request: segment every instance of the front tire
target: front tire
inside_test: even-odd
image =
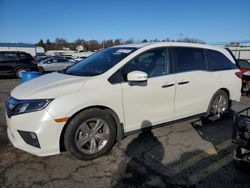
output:
[[[212,117],[216,119],[216,120],[221,119],[224,114],[228,111],[229,107],[229,98],[228,94],[224,91],[222,90],[220,90],[216,92],[211,101],[208,109],[207,116],[208,118]]]
[[[69,123],[64,135],[64,141],[65,147],[68,152],[75,157],[80,160],[91,160],[99,157],[109,152],[113,145],[115,141],[116,135],[116,127],[114,121],[108,113],[103,110],[97,109],[90,109],[85,111],[81,112],[72,119]]]

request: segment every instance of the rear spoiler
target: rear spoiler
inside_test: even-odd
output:
[[[239,68],[239,65],[237,60],[232,52],[229,48],[224,48],[227,50],[234,60],[238,68]]]

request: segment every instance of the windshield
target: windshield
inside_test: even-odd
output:
[[[126,57],[137,49],[138,48],[115,47],[111,47],[96,53],[83,60],[77,64],[71,67],[64,72],[66,74],[81,76],[95,76],[104,73]]]

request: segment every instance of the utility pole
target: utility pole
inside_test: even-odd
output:
[[[103,40],[103,50],[105,47],[105,40]]]

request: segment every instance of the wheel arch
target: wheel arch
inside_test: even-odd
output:
[[[221,90],[225,91],[228,96],[228,97],[230,101],[230,93],[228,89],[226,88],[220,88],[220,89],[216,91],[216,93],[220,90]]]
[[[20,65],[22,66],[16,66],[14,70],[15,75],[17,71],[19,69],[28,69],[28,67],[24,65]]]
[[[64,141],[64,137],[65,131],[68,126],[69,122],[77,115],[82,112],[89,109],[100,109],[106,111],[111,117],[114,121],[116,126],[117,133],[116,131],[116,139],[117,141],[121,140],[124,136],[124,127],[120,120],[120,119],[116,112],[110,108],[109,108],[105,106],[98,105],[94,106],[90,106],[82,109],[73,114],[67,121],[64,126],[62,131],[60,135],[59,145],[60,149],[60,151],[65,151]]]
[[[228,96],[229,101],[229,105],[228,109],[231,109],[232,104],[232,100],[230,95],[231,95],[229,90],[226,88],[220,88],[217,92],[220,90],[221,90],[225,91]]]

